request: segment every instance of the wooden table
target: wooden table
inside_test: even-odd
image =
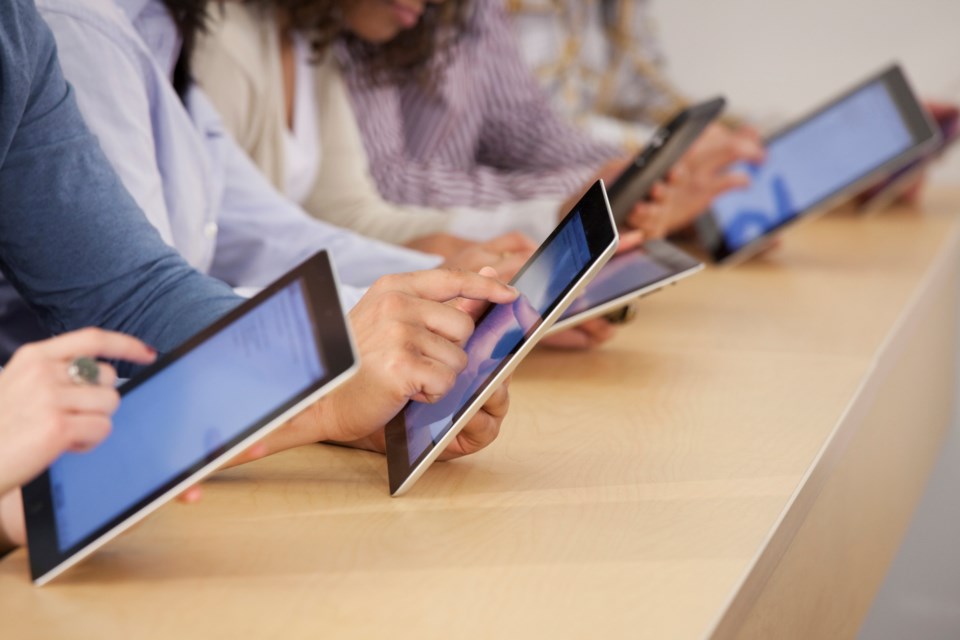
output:
[[[938,451],[953,406],[960,251],[960,193],[931,193],[924,212],[898,211],[867,218],[841,213],[795,229],[776,255],[732,269],[714,269],[644,301],[638,319],[605,348],[589,353],[536,352],[515,376],[512,411],[496,444],[468,460],[434,466],[408,497],[388,498],[384,460],[378,455],[321,446],[308,447],[221,474],[206,485],[205,501],[195,506],[172,505],[48,588],[29,585],[24,552],[0,562],[0,637],[7,638],[361,637],[554,638],[838,638],[854,636],[900,542]]]

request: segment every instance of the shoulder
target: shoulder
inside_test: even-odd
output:
[[[130,63],[135,64],[142,71],[149,66],[153,57],[127,15],[113,0],[36,0],[37,9],[52,31],[62,56],[81,58],[95,57],[117,63],[116,55],[120,54]],[[70,61],[81,63],[80,59]]]

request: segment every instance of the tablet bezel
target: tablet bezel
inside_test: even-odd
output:
[[[647,198],[649,191],[657,181],[662,180],[675,164],[699,138],[703,132],[724,110],[726,102],[722,96],[685,108],[654,133],[646,147],[637,154],[631,163],[610,186],[608,195],[615,221],[621,228],[626,227],[627,217],[636,204]],[[659,170],[655,171],[653,165],[659,165]]]
[[[554,240],[563,228],[573,220],[575,212],[580,211],[591,255],[590,261],[568,285],[539,323],[515,349],[503,359],[471,398],[456,411],[451,419],[451,425],[440,439],[427,449],[411,464],[409,456],[404,418],[405,409],[398,413],[386,427],[385,436],[390,492],[393,497],[405,494],[447,447],[493,393],[536,344],[615,252],[619,238],[603,182],[598,181],[558,225],[511,281],[516,282]],[[491,311],[492,306],[477,321],[477,327]]]
[[[644,297],[697,273],[704,269],[703,263],[667,241],[654,240],[633,251],[643,252],[656,262],[671,272],[657,280],[623,293],[568,317],[560,319],[553,325],[548,333],[552,335],[576,326],[586,321],[611,312],[640,297]],[[589,286],[584,289],[583,295],[588,295]],[[621,256],[614,256],[609,263],[616,260]]]
[[[913,144],[901,153],[863,174],[832,194],[826,196],[789,218],[779,222],[762,235],[736,250],[730,248],[712,209],[698,219],[696,225],[701,244],[715,262],[728,265],[743,261],[765,249],[782,230],[803,221],[809,220],[843,202],[881,176],[894,171],[917,158],[938,142],[939,131],[917,98],[900,66],[893,64],[852,87],[803,117],[780,129],[765,140],[767,145],[800,127],[846,100],[859,91],[879,82],[887,86],[893,102],[913,138]]]
[[[244,302],[142,371],[119,389],[122,396],[146,383],[156,374],[172,364],[292,283],[300,280],[303,285],[319,355],[327,373],[323,378],[294,396],[289,401],[208,456],[180,472],[174,479],[158,487],[135,504],[65,551],[59,550],[49,469],[23,487],[23,499],[28,537],[29,560],[33,582],[38,586],[46,584],[146,517],[294,416],[350,377],[359,367],[352,333],[343,312],[336,272],[326,251],[321,251],[267,287],[253,298]]]

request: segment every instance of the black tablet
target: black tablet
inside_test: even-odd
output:
[[[47,471],[23,488],[31,574],[37,585],[49,582],[301,411],[352,374],[358,361],[339,298],[337,281],[328,254],[322,251],[121,386],[121,400],[109,437],[91,452],[63,454]]]
[[[725,106],[725,99],[719,97],[682,110],[668,123],[656,131],[648,144],[609,188],[609,198],[615,220],[620,227],[625,227],[628,215],[636,204],[648,198],[650,191],[657,182],[664,179],[668,172],[696,141],[711,122],[721,114]]]
[[[734,170],[748,173],[752,182],[748,188],[728,192],[715,201],[710,212],[697,221],[698,233],[707,250],[716,261],[739,261],[762,250],[781,229],[856,194],[867,185],[907,164],[937,144],[940,134],[912,90],[901,68],[895,65],[864,81],[806,117],[773,135],[766,141],[767,157],[761,165],[740,164]]]
[[[458,377],[452,390],[435,404],[411,402],[386,427],[386,450],[391,495],[397,496],[406,492],[447,447],[487,400],[615,252],[618,236],[602,182],[597,182],[524,265],[512,282],[521,294],[514,303],[491,306],[477,321],[475,331],[465,347],[469,362]]]
[[[649,241],[639,248],[613,257],[568,309],[549,332],[554,333],[570,328],[585,321],[611,312],[634,299],[650,294],[702,270],[704,264],[666,241]]]

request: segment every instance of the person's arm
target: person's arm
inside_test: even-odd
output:
[[[231,138],[226,133],[223,141],[222,160],[225,164],[225,180],[217,246],[210,274],[235,286],[263,286],[323,248],[330,252],[342,282],[357,287],[366,287],[384,275],[435,268],[442,262],[440,258],[370,239],[312,218],[296,205],[278,193]],[[198,118],[202,110],[208,111],[207,117],[218,117],[202,92],[195,88],[190,95],[191,112]]]
[[[28,0],[13,0],[3,4],[0,56],[2,60],[0,122],[4,130],[0,144],[0,267],[48,329],[57,333],[92,325],[134,335],[162,351],[171,349],[237,304],[237,299],[227,287],[193,271],[160,237],[127,193],[82,119],[58,64],[53,37]]]
[[[558,167],[546,147],[534,151],[536,160],[528,163],[523,157],[528,150],[520,142],[506,141],[510,153],[502,157],[497,155],[490,144],[481,142],[483,154],[468,168],[456,166],[443,157],[414,158],[408,151],[407,138],[409,121],[418,121],[410,127],[438,138],[457,134],[457,116],[455,108],[439,128],[427,122],[430,105],[437,95],[414,85],[402,88],[410,103],[401,104],[401,91],[394,86],[373,86],[365,82],[362,65],[352,60],[342,48],[338,53],[344,68],[351,100],[367,154],[371,174],[384,198],[389,202],[434,207],[491,208],[510,202],[542,198],[564,198],[578,187],[602,161],[590,154],[578,159],[575,166]],[[488,51],[472,32],[455,51],[446,75],[464,83],[474,83],[465,89],[479,97],[469,100],[470,108],[487,109],[484,92],[494,89],[485,85],[484,73],[495,74],[498,61],[484,58],[497,53]],[[488,130],[499,136],[500,129],[491,122]],[[529,141],[528,135],[521,132],[520,137]],[[424,113],[411,113],[422,107]],[[581,135],[573,130],[572,134],[579,139]],[[547,165],[539,165],[545,157]],[[491,67],[487,73],[481,67]]]
[[[55,35],[59,61],[64,77],[68,79],[86,125],[96,137],[100,146],[123,184],[166,243],[175,246],[164,190],[164,180],[158,164],[158,151],[151,122],[150,93],[142,79],[142,61],[133,55],[127,43],[109,31],[94,28],[70,13],[41,5],[41,14]]]

